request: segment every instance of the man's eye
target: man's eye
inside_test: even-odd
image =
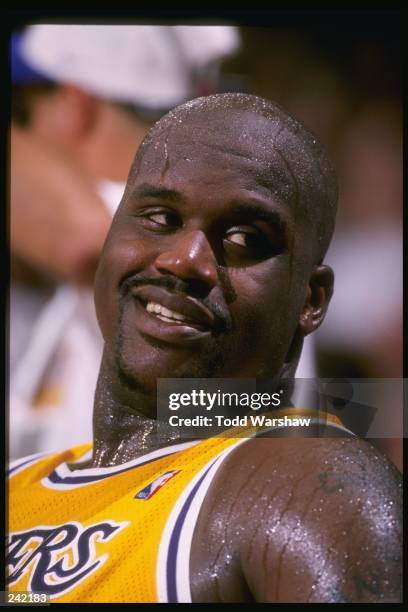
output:
[[[168,225],[169,223],[169,219],[170,215],[167,213],[153,213],[155,214],[148,215],[148,218],[156,223],[160,225]]]
[[[280,250],[280,246],[263,232],[252,226],[231,227],[226,234],[224,240],[224,248],[231,261],[244,259],[259,260],[276,254]]]
[[[243,231],[239,231],[231,230],[227,235],[227,239],[229,242],[244,248],[250,247],[254,245],[254,239],[259,234],[256,232]]]
[[[257,249],[264,249],[267,240],[263,233],[252,227],[249,226],[245,227],[232,227],[226,234],[225,242],[227,245],[232,245],[240,247],[247,250],[253,251]]]
[[[144,220],[145,224],[152,226],[150,227],[167,228],[180,227],[182,224],[180,218],[175,213],[168,211],[163,210],[159,211],[146,212],[142,215],[141,215]]]

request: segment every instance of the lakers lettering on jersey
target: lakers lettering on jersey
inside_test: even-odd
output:
[[[189,563],[193,532],[203,500],[215,475],[228,454],[257,432],[254,428],[239,437],[219,436],[206,440],[185,442],[158,449],[119,466],[74,470],[67,465],[91,458],[91,445],[86,445],[58,453],[37,455],[16,461],[9,470],[9,532],[6,563],[8,590],[46,592],[52,602],[191,602]]]

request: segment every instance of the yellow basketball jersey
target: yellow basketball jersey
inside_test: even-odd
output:
[[[247,429],[244,437],[220,436],[200,441],[188,441],[156,450],[121,465],[105,468],[70,470],[66,463],[82,462],[91,456],[91,446],[87,445],[59,453],[36,455],[14,462],[10,469],[7,557],[8,587],[9,591],[47,592],[52,602],[191,602],[189,567],[190,550],[194,529],[202,502],[211,482],[224,459],[252,433]]]

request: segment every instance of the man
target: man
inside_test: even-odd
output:
[[[400,596],[400,501],[398,472],[372,447],[357,438],[274,438],[222,435],[205,440],[182,441],[173,430],[165,440],[155,421],[157,378],[217,377],[230,378],[290,378],[294,374],[304,336],[314,331],[323,320],[332,291],[333,272],[322,262],[333,231],[337,195],[335,177],[327,157],[315,139],[280,107],[256,96],[225,94],[196,99],[171,111],[152,128],[136,155],[121,203],[104,246],[95,284],[96,309],[105,344],[95,399],[93,445],[45,457],[28,458],[11,469],[8,562],[10,589],[48,592],[53,601],[212,602],[367,602],[398,601]]]

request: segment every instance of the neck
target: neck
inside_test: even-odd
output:
[[[104,356],[96,388],[93,424],[94,432],[93,455],[90,463],[85,467],[104,467],[122,464],[154,450],[182,441],[176,429],[159,422],[155,419],[155,398],[147,397],[144,392],[130,391],[123,388],[117,376],[113,376],[111,368],[107,367],[105,354]]]
[[[155,450],[177,443],[185,441],[180,435],[177,429],[156,419],[156,394],[148,394],[143,390],[129,389],[121,380],[115,364],[105,350],[98,379],[95,396],[93,423],[94,436],[93,445],[93,455],[90,463],[81,467],[105,467],[119,465]],[[289,397],[302,344],[302,338],[297,343],[290,360],[286,360],[278,377],[280,384],[286,382],[287,393]]]

